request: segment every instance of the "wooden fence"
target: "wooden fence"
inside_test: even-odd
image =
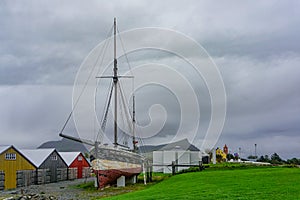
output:
[[[174,161],[173,160],[171,164],[147,164],[146,167],[146,172],[147,182],[151,182],[152,180],[152,169],[154,166],[157,167],[172,167],[172,175],[175,175],[178,167],[199,167],[199,169],[201,172],[204,168],[203,163],[201,160],[197,165],[195,164],[178,164]]]

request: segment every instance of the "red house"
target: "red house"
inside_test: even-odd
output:
[[[58,152],[67,164],[69,169],[68,175],[68,179],[82,178],[89,177],[90,175],[90,165],[86,158],[85,158],[81,152]]]

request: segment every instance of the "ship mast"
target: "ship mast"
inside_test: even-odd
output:
[[[137,143],[135,135],[135,126],[136,122],[135,117],[135,95],[133,95],[133,120],[132,118],[133,122],[133,152],[137,152]]]
[[[114,18],[114,64],[113,73],[114,73],[113,77],[114,89],[114,118],[115,116],[114,123],[114,143],[115,147],[116,147],[118,143],[117,140],[118,139],[117,134],[117,101],[117,91],[118,77],[117,70],[118,70],[117,66],[116,49],[116,18]]]
[[[113,38],[114,40],[114,61],[113,72],[113,76],[98,76],[95,78],[113,78],[113,85],[111,89],[108,106],[107,105],[106,111],[103,122],[102,121],[101,129],[104,131],[107,118],[107,115],[110,103],[110,100],[112,96],[114,89],[114,143],[113,143],[116,148],[119,145],[125,147],[124,145],[118,144],[118,127],[117,123],[118,115],[117,117],[118,101],[118,97],[117,93],[118,89],[118,85],[119,77],[122,78],[133,78],[133,76],[118,76],[117,58],[116,43],[116,33],[117,31],[116,18],[114,18],[113,32],[114,36]],[[70,136],[63,134],[63,132],[72,115],[75,108],[77,104],[75,104],[75,105],[68,117],[60,133],[59,132],[59,136],[75,141],[83,143],[90,145],[95,146],[95,154],[97,158],[98,149],[98,145],[101,143],[100,142],[96,141],[94,143],[91,141]],[[137,143],[135,133],[135,122],[136,124],[135,115],[135,96],[133,96],[133,147],[133,151],[136,152],[137,150]]]

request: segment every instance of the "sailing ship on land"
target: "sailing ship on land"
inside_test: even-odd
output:
[[[59,135],[62,137],[79,142],[93,146],[93,147],[90,151],[91,164],[97,179],[98,188],[102,188],[110,184],[114,184],[119,177],[124,176],[128,178],[138,175],[142,170],[143,163],[145,160],[143,156],[138,153],[138,149],[135,134],[135,99],[133,94],[132,119],[132,149],[130,149],[121,144],[118,143],[118,126],[117,122],[118,112],[118,90],[122,90],[119,84],[119,78],[132,78],[128,76],[122,76],[118,75],[118,70],[116,52],[116,19],[114,19],[114,55],[113,74],[112,76],[98,77],[99,78],[111,78],[113,82],[110,90],[108,104],[106,108],[103,121],[101,125],[101,130],[105,129],[105,125],[107,120],[108,114],[108,110],[110,106],[112,97],[114,100],[114,141],[112,145],[102,144],[98,141],[93,141],[82,139],[67,135],[63,134],[63,132],[73,112],[71,112]]]

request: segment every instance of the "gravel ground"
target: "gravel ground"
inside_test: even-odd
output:
[[[20,188],[14,190],[4,191],[0,191],[0,199],[44,199],[71,200],[88,199],[92,199],[98,197],[100,197],[104,194],[101,191],[89,192],[79,188],[71,187],[79,184],[87,182],[93,182],[94,178],[92,177],[87,179],[79,179],[71,181],[65,181],[54,183],[47,184],[43,185],[33,185],[28,187]],[[37,198],[31,198],[35,196]]]

